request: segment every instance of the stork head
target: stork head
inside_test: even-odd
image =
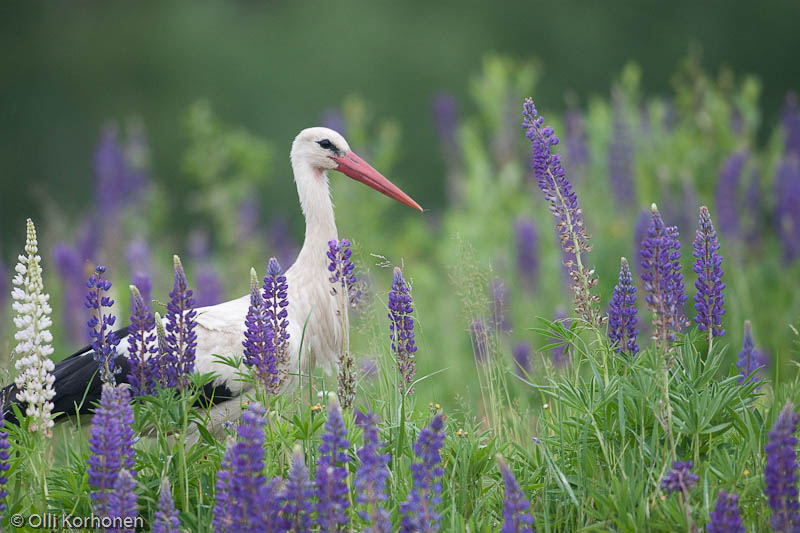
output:
[[[291,158],[293,165],[301,164],[310,166],[316,179],[323,180],[327,170],[336,170],[355,180],[365,184],[391,198],[401,203],[422,211],[421,207],[411,198],[365,161],[352,151],[344,137],[334,130],[322,127],[306,128],[298,134],[293,143],[291,153]]]

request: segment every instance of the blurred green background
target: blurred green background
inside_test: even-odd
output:
[[[148,1],[8,2],[0,6],[0,225],[4,255],[22,242],[24,217],[40,214],[44,197],[54,198],[75,217],[91,203],[92,153],[105,121],[138,118],[144,123],[150,143],[156,179],[168,185],[170,205],[181,215],[185,183],[180,156],[188,145],[182,121],[190,104],[200,98],[207,99],[223,122],[241,126],[273,142],[278,155],[271,161],[273,180],[263,201],[265,206],[293,217],[292,233],[302,236],[288,161],[289,142],[301,128],[319,123],[325,109],[339,106],[347,95],[361,94],[376,117],[396,119],[405,133],[393,177],[427,209],[444,205],[444,170],[430,113],[431,94],[440,90],[451,91],[468,111],[468,78],[479,70],[487,52],[541,63],[543,73],[535,96],[541,107],[563,109],[566,93],[572,90],[582,104],[591,94],[606,94],[626,62],[633,60],[643,67],[642,89],[648,94],[669,92],[677,64],[693,46],[701,52],[703,64],[714,74],[725,64],[738,73],[754,73],[763,83],[762,104],[767,125],[773,121],[787,89],[800,86],[800,36],[795,28],[800,6],[795,0],[775,0],[766,5],[748,1],[673,2],[509,1],[499,3],[443,0],[435,2],[285,1]],[[189,227],[193,221],[178,217],[174,223]]]

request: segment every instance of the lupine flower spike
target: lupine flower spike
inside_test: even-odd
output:
[[[787,403],[780,413],[776,422],[768,435],[768,442],[765,448],[767,458],[764,476],[766,487],[765,492],[768,498],[769,505],[772,510],[771,523],[774,531],[781,533],[795,533],[800,530],[800,504],[798,500],[798,467],[796,451],[798,440],[795,436],[800,420],[800,412],[794,413],[792,403]]]
[[[255,269],[251,268],[251,285],[250,304],[245,321],[244,361],[248,365],[255,369],[256,374],[268,393],[275,394],[279,392],[279,379],[272,326],[267,314],[267,309],[261,293],[261,288]]]
[[[284,501],[281,514],[284,520],[284,526],[285,530],[298,533],[312,530],[312,517],[314,510],[313,502],[314,494],[313,485],[309,478],[309,471],[305,464],[302,448],[297,444],[293,451],[293,455],[284,494]]]
[[[505,489],[505,495],[503,509],[503,522],[501,533],[533,533],[533,524],[534,520],[532,516],[529,512],[530,504],[526,498],[517,481],[504,459],[498,454],[496,458],[501,472]]]
[[[175,508],[168,479],[165,476],[162,480],[157,511],[154,514],[152,526],[152,533],[179,533],[180,522],[177,511]]]
[[[438,531],[441,517],[436,508],[440,502],[442,489],[441,478],[444,472],[441,463],[440,451],[443,445],[445,437],[443,416],[440,412],[434,416],[429,426],[423,428],[413,449],[417,459],[411,466],[413,486],[407,500],[400,505],[400,511],[402,518],[400,531],[404,533],[419,532],[431,532]]]
[[[685,321],[682,310],[686,298],[680,262],[681,253],[677,227],[666,227],[655,204],[651,205],[652,218],[646,237],[641,243],[642,273],[646,295],[645,300],[653,314],[654,337],[661,350],[667,350],[669,342],[675,339],[676,332],[682,328]]]
[[[720,490],[717,499],[714,510],[710,515],[711,520],[707,527],[707,533],[746,533],[746,529],[743,525],[738,504],[739,495]]]
[[[92,276],[87,280],[86,285],[88,289],[85,305],[93,313],[87,323],[92,340],[93,356],[100,366],[100,378],[103,383],[115,383],[114,375],[122,369],[117,368],[115,362],[119,341],[113,330],[116,319],[115,315],[103,311],[111,308],[115,301],[105,294],[110,290],[112,283],[102,277],[106,271],[105,266],[99,265]]]
[[[346,452],[350,445],[346,437],[346,429],[339,404],[335,394],[331,393],[329,397],[329,411],[321,444],[319,450],[320,455],[317,466],[316,475],[317,499],[317,523],[321,531],[337,531],[348,522],[347,511],[350,504],[348,500],[348,490],[346,479],[348,474],[347,465],[349,458]]]
[[[609,338],[616,352],[623,351],[631,355],[637,355],[639,348],[637,342],[638,331],[637,326],[636,291],[627,259],[622,257],[618,282],[615,287],[609,309],[609,327],[608,332]]]
[[[152,357],[148,359],[148,364],[150,374],[158,385],[163,389],[169,388],[170,362],[166,337],[166,330],[162,318],[158,312],[154,312],[154,320],[156,328],[158,350],[156,357]]]
[[[722,336],[725,331],[721,326],[721,317],[725,313],[723,291],[725,287],[722,277],[724,273],[721,267],[722,259],[718,252],[720,245],[707,207],[703,206],[700,209],[699,225],[693,247],[693,255],[695,259],[692,270],[697,274],[695,301],[696,315],[694,319],[701,331],[706,331],[709,342],[709,352],[713,338]]]
[[[744,383],[746,378],[756,370],[766,365],[766,359],[760,351],[755,349],[752,333],[751,321],[747,320],[744,323],[744,331],[742,349],[739,353],[739,357],[736,365],[739,369],[741,374],[738,381],[739,384]],[[759,381],[758,375],[754,374],[750,380]]]
[[[89,484],[92,489],[93,508],[96,514],[109,516],[109,494],[113,487],[121,470],[125,469],[132,473],[135,462],[133,420],[129,390],[126,386],[115,387],[107,383],[103,387],[100,403],[92,419],[92,426],[90,431],[88,467]]]
[[[584,264],[585,256],[591,249],[584,225],[582,211],[578,205],[577,196],[573,190],[561,162],[561,155],[552,153],[551,148],[559,143],[552,127],[543,125],[543,118],[539,116],[532,99],[526,97],[523,108],[523,125],[526,137],[532,142],[533,158],[533,170],[539,186],[550,205],[550,209],[557,221],[556,228],[563,251],[566,257],[565,266],[568,269],[575,300],[575,307],[578,315],[592,325],[599,326],[603,320],[596,306],[599,298],[591,293],[591,288],[597,284],[593,269]]]
[[[127,469],[122,469],[119,473],[113,487],[113,489],[108,498],[108,515],[113,519],[122,519],[113,521],[114,526],[118,524],[122,526],[130,525],[129,527],[113,527],[111,531],[118,532],[133,533],[136,529],[134,527],[138,513],[137,504],[137,498],[135,493],[136,483],[134,479]]]
[[[338,381],[338,394],[342,407],[346,409],[351,407],[356,392],[355,381],[354,361],[349,349],[349,320],[347,311],[351,300],[351,293],[355,290],[356,278],[354,272],[354,265],[350,259],[352,254],[351,243],[346,238],[339,241],[330,239],[328,246],[327,256],[329,260],[328,269],[331,274],[329,279],[332,285],[331,294],[338,297],[340,304],[338,311],[342,319],[342,345],[337,361]]]
[[[128,339],[128,351],[130,366],[128,377],[134,396],[150,394],[154,389],[154,380],[151,371],[153,364],[147,361],[156,354],[158,350],[156,338],[154,317],[136,285],[130,285],[131,297],[131,315]]]
[[[670,494],[676,491],[687,492],[699,481],[699,477],[691,472],[693,465],[693,461],[682,462],[676,461],[672,463],[673,469],[667,472],[661,483],[661,489],[668,494]]]
[[[36,233],[32,220],[28,218],[25,254],[19,256],[11,294],[13,301],[14,321],[17,331],[15,338],[18,342],[14,352],[18,358],[15,364],[18,374],[14,382],[19,391],[16,400],[27,404],[25,415],[32,418],[28,427],[30,431],[39,431],[46,437],[52,436],[52,400],[55,395],[53,384],[55,379],[53,375],[54,365],[49,357],[53,352],[52,344],[53,338],[49,330],[52,323],[50,316],[52,310],[49,303],[49,295],[44,292],[42,273]]]
[[[355,478],[356,502],[366,506],[367,511],[359,511],[362,518],[370,524],[363,532],[368,533],[391,533],[392,527],[389,512],[381,506],[387,500],[386,487],[386,481],[389,475],[388,465],[391,455],[379,453],[384,444],[379,441],[378,432],[378,417],[370,411],[358,424],[364,431],[364,445],[357,453],[361,463]]]
[[[9,455],[8,451],[10,446],[8,439],[8,433],[5,429],[4,408],[4,399],[0,393],[0,518],[6,509],[5,499],[8,493],[5,487],[8,480],[5,473],[10,469],[9,461]]]
[[[185,390],[189,382],[189,376],[194,369],[195,353],[197,336],[194,330],[196,326],[196,319],[195,303],[192,290],[188,288],[186,275],[179,257],[174,255],[174,286],[170,294],[170,300],[167,305],[166,324],[166,340],[168,359],[167,387],[178,386],[181,390]]]
[[[539,264],[537,252],[538,244],[538,236],[536,228],[531,220],[521,218],[516,221],[514,225],[514,229],[516,245],[516,258],[517,270],[524,283],[527,290],[531,291],[536,287],[539,271]]]
[[[288,310],[288,285],[286,276],[281,273],[283,269],[274,257],[269,260],[263,287],[263,297],[266,304],[267,314],[270,320],[274,334],[274,341],[277,365],[279,372],[278,386],[286,380],[288,372],[289,353]]]
[[[266,492],[269,486],[264,475],[263,449],[264,441],[265,410],[258,403],[251,403],[242,416],[241,422],[237,429],[238,438],[227,450],[217,476],[216,495],[216,503],[214,509],[214,531],[242,531],[246,530],[261,531],[266,530],[266,517],[272,512],[277,514],[277,509],[270,509],[263,497],[271,495]]]
[[[413,393],[413,385],[415,373],[415,353],[417,349],[415,344],[413,311],[412,300],[409,287],[399,267],[394,267],[393,280],[388,299],[391,347],[396,358],[399,372],[399,388],[401,393],[406,394]]]

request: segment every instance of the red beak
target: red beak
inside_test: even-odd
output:
[[[420,211],[424,211],[416,202],[356,154],[351,151],[341,156],[331,158],[339,164],[335,170],[342,172],[353,179],[367,185],[372,188],[397,201]]]

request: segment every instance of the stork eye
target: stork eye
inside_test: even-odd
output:
[[[324,139],[316,142],[324,149],[326,149],[331,150],[335,152],[337,151],[336,147],[328,139]]]

